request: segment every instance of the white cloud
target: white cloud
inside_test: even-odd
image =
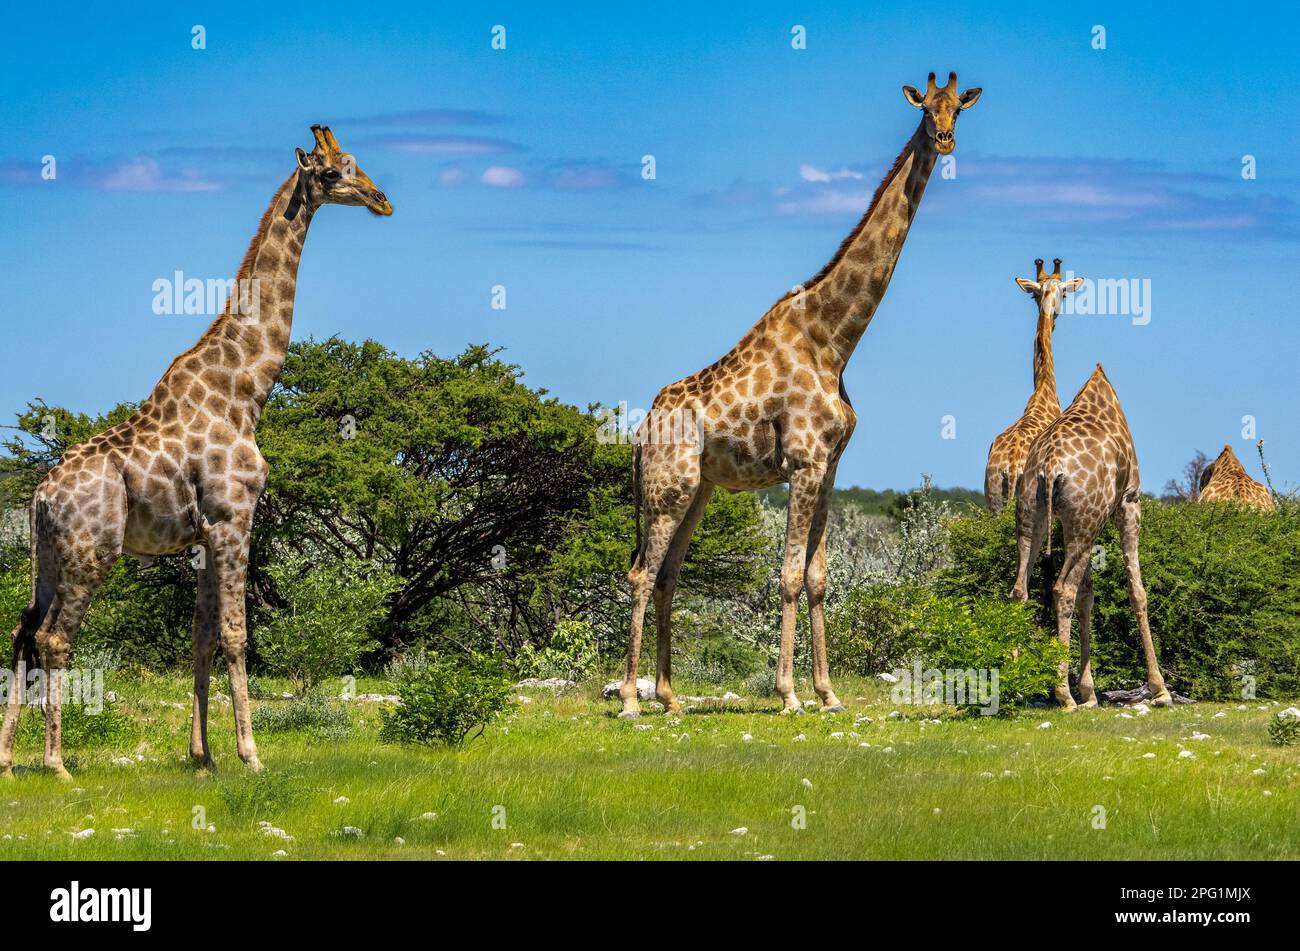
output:
[[[484,170],[480,178],[482,184],[493,187],[512,188],[523,186],[525,180],[523,174],[518,169],[505,166],[493,166]]]
[[[800,164],[799,170],[801,179],[806,182],[825,183],[846,179],[859,180],[863,179],[863,174],[843,166],[838,170],[827,170],[808,163]]]

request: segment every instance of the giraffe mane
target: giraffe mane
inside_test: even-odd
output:
[[[783,295],[778,301],[782,301],[794,296],[799,290],[806,292],[816,286],[841,260],[866,226],[887,188],[897,176],[905,160],[913,152],[915,135],[903,148],[894,161],[890,169],[876,189],[868,209],[851,232],[844,239],[830,260],[811,278],[803,283],[798,290],[792,290]]]
[[[296,183],[298,172],[295,170],[278,189],[259,222],[258,226],[237,271],[237,278],[241,279],[247,276],[251,271],[261,244],[270,227],[271,219],[278,205],[283,194]]]

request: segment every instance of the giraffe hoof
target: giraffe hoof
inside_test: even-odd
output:
[[[1099,704],[1097,698],[1093,697],[1078,705],[1080,709],[1093,709],[1097,708]]]
[[[52,767],[52,772],[56,779],[62,782],[73,782],[73,775],[64,767],[61,765],[56,767]]]
[[[1173,706],[1173,699],[1166,688],[1152,698],[1149,702],[1152,706]]]
[[[796,706],[787,706],[782,709],[781,714],[783,716],[796,716],[801,715],[805,712],[801,704]]]
[[[12,767],[6,767],[0,771],[0,780],[11,780],[15,779]]]

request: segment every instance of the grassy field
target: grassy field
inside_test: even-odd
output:
[[[1300,858],[1300,749],[1270,746],[1265,725],[1279,705],[1195,705],[1124,717],[1116,707],[1069,715],[1041,708],[1007,718],[967,717],[950,708],[892,707],[882,683],[841,681],[849,711],[836,715],[777,716],[777,700],[622,722],[593,686],[559,698],[542,691],[462,750],[408,749],[378,742],[379,703],[350,702],[348,737],[331,739],[300,732],[263,732],[257,737],[266,772],[250,775],[234,756],[233,718],[228,703],[213,702],[212,744],[219,770],[199,775],[187,764],[189,681],[176,675],[132,682],[109,676],[130,723],[126,733],[101,745],[67,747],[74,783],[62,783],[38,771],[40,714],[27,712],[16,779],[0,784],[0,857],[11,859],[525,859],[663,859]],[[390,684],[362,681],[360,691],[393,692]],[[683,693],[720,693],[684,685]]]

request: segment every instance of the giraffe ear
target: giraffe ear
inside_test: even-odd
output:
[[[924,102],[924,97],[916,88],[905,84],[902,88],[905,99],[912,105],[919,108],[923,106]]]
[[[967,89],[960,95],[959,100],[960,108],[964,110],[975,104],[982,94],[982,87],[973,87]]]
[[[1015,278],[1016,282],[1027,294],[1034,294],[1038,292],[1040,288],[1037,282],[1021,278]]]
[[[295,154],[298,166],[306,172],[309,168],[306,153],[300,148],[295,148]]]
[[[1061,288],[1063,294],[1077,291],[1084,284],[1084,277],[1077,277],[1062,283]]]

